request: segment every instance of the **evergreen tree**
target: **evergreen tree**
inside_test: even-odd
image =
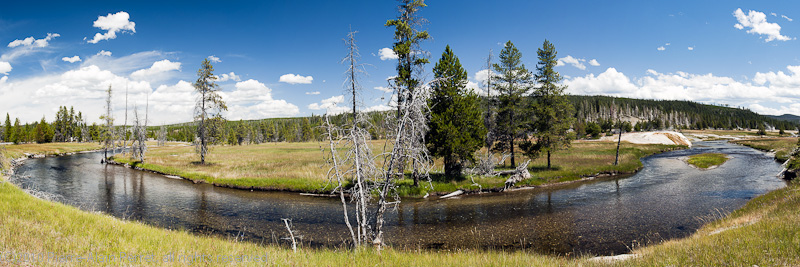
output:
[[[404,101],[410,101],[413,94],[413,90],[419,85],[419,79],[415,76],[414,72],[429,61],[419,49],[419,42],[430,38],[428,31],[419,31],[417,27],[426,21],[416,15],[419,9],[426,6],[423,0],[400,0],[399,10],[400,14],[397,18],[386,22],[385,26],[389,27],[391,26],[395,27],[394,39],[396,40],[392,48],[393,52],[398,56],[398,63],[397,68],[398,74],[394,81],[397,88],[398,117],[400,117],[400,109]]]
[[[432,95],[428,104],[431,110],[430,119],[428,123],[429,130],[426,137],[426,141],[429,151],[435,156],[444,158],[445,175],[450,176],[460,176],[464,161],[474,161],[473,153],[482,146],[482,142],[486,132],[485,128],[482,123],[482,113],[478,96],[473,91],[466,88],[468,75],[448,45],[439,61],[433,69],[435,79],[441,79],[432,84]]]
[[[7,142],[14,142],[12,141],[12,137],[14,134],[14,130],[12,127],[12,126],[8,112],[6,118],[5,122],[4,141]]]
[[[208,151],[208,145],[214,142],[209,134],[215,131],[211,127],[218,125],[215,123],[206,123],[208,119],[212,118],[222,120],[221,112],[228,109],[218,92],[220,87],[214,82],[218,79],[213,73],[213,67],[208,59],[204,59],[201,64],[201,68],[197,72],[198,78],[193,85],[196,91],[201,96],[197,98],[195,110],[195,121],[198,121],[197,134],[198,139],[197,146],[197,151],[200,155],[201,159],[201,164],[205,164],[205,156]]]
[[[514,151],[515,140],[522,134],[521,129],[525,119],[523,97],[530,89],[532,82],[532,75],[525,67],[521,60],[522,54],[514,45],[510,40],[505,45],[499,56],[499,64],[493,64],[494,71],[497,73],[492,79],[498,92],[498,111],[496,119],[496,140],[499,142],[495,145],[494,150],[501,151],[509,151],[511,154],[511,167],[515,167],[515,149]]]
[[[44,116],[43,116],[40,122],[36,125],[35,130],[35,141],[38,143],[46,143],[52,140],[48,139],[49,135],[50,128],[46,121]]]
[[[553,44],[545,40],[542,47],[537,52],[539,61],[536,68],[537,72],[534,76],[537,86],[534,91],[533,113],[536,120],[528,125],[528,131],[533,133],[536,143],[526,140],[521,146],[527,156],[534,158],[542,152],[547,153],[547,168],[551,169],[551,153],[560,149],[569,148],[571,144],[572,136],[567,134],[574,120],[573,115],[573,107],[564,94],[566,87],[558,84],[563,79],[555,69],[557,62],[556,57],[557,53]]]
[[[11,137],[9,141],[15,143],[13,144],[18,144],[22,142],[24,139],[24,133],[22,129],[20,124],[20,120],[16,117]]]

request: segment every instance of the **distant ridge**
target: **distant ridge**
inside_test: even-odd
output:
[[[779,116],[771,115],[765,115],[768,117],[776,119],[781,120],[798,123],[800,123],[800,116],[789,114],[784,114]]]

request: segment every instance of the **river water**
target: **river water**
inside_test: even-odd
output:
[[[591,254],[604,255],[625,253],[632,248],[690,235],[716,214],[726,213],[741,207],[752,197],[786,186],[785,182],[775,176],[782,168],[769,155],[753,149],[720,141],[695,143],[692,149],[662,153],[643,159],[644,169],[633,176],[602,179],[566,185],[502,193],[471,195],[453,199],[404,200],[388,217],[386,242],[395,247],[449,250],[468,248],[475,249],[521,249],[550,254],[565,255]],[[292,219],[295,235],[301,235],[304,246],[338,247],[349,238],[343,219],[340,202],[335,198],[302,196],[296,193],[247,191],[216,187],[117,166],[99,164],[102,153],[87,153],[67,156],[28,160],[17,169],[14,180],[21,187],[54,195],[56,200],[90,211],[98,211],[160,227],[235,238],[260,243],[286,243],[281,238],[288,235],[281,218]],[[685,164],[680,157],[707,152],[717,152],[732,155],[732,159],[716,169],[700,170]]]

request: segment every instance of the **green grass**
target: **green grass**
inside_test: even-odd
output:
[[[714,166],[718,166],[726,162],[729,158],[725,154],[719,153],[704,153],[702,154],[698,154],[689,156],[687,163],[695,166],[702,169],[707,169]]]
[[[149,147],[146,160],[143,164],[123,155],[115,155],[115,161],[155,171],[222,186],[249,189],[281,190],[303,192],[323,193],[331,190],[329,182],[325,176],[329,167],[324,161],[321,144],[316,142],[304,143],[273,143],[239,146],[215,146],[206,158],[207,165],[198,164],[199,157],[191,146],[177,146]],[[526,186],[578,180],[584,177],[605,173],[633,173],[642,167],[640,158],[660,152],[683,148],[679,146],[659,145],[640,145],[623,143],[620,153],[620,165],[613,166],[616,146],[616,142],[584,141],[573,142],[572,148],[556,152],[552,156],[553,167],[547,170],[545,158],[534,159],[528,167],[534,178],[523,181],[518,185]],[[436,159],[431,183],[424,182],[418,187],[413,186],[413,180],[407,178],[398,181],[398,193],[402,196],[418,197],[430,193],[445,193],[461,189],[468,190],[502,188],[507,177],[484,176],[444,177],[441,159]],[[383,147],[383,141],[372,141],[377,155]],[[518,154],[517,162],[523,162],[526,158]],[[473,179],[479,186],[473,185]]]
[[[730,141],[733,143],[739,144],[765,151],[775,151],[775,158],[780,161],[784,161],[789,158],[791,153],[797,145],[798,141],[798,138],[788,137],[784,137],[782,138],[764,138],[754,139],[740,140]]]

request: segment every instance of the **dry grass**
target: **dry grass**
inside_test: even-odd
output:
[[[6,145],[2,145],[1,147],[5,148],[6,152],[6,157],[13,159],[24,157],[24,153],[35,154],[54,155],[64,153],[70,153],[89,150],[101,149],[103,147],[96,143],[46,143],[44,144],[28,144]]]
[[[329,189],[326,174],[329,167],[324,161],[321,144],[316,142],[303,143],[269,143],[256,145],[234,146],[215,146],[207,156],[205,165],[198,164],[199,157],[191,146],[178,146],[150,147],[145,165],[138,163],[122,155],[115,156],[115,160],[122,163],[135,164],[139,167],[223,186],[311,192],[324,192]],[[600,173],[633,173],[641,167],[640,157],[678,148],[678,146],[656,145],[638,145],[623,143],[620,154],[620,166],[613,166],[616,143],[593,141],[591,142],[575,142],[571,149],[559,151],[552,155],[553,168],[547,170],[545,157],[536,159],[529,165],[534,178],[525,181],[520,185],[534,185],[575,180]],[[399,181],[401,196],[418,196],[433,192],[450,192],[460,189],[473,190],[477,188],[468,177],[443,177],[442,159],[435,159],[432,182],[433,188],[421,187],[413,187],[413,183],[409,178]],[[506,177],[472,177],[484,189],[502,187]],[[382,152],[384,141],[373,141],[374,153],[378,154]],[[517,163],[527,159],[518,153]]]

